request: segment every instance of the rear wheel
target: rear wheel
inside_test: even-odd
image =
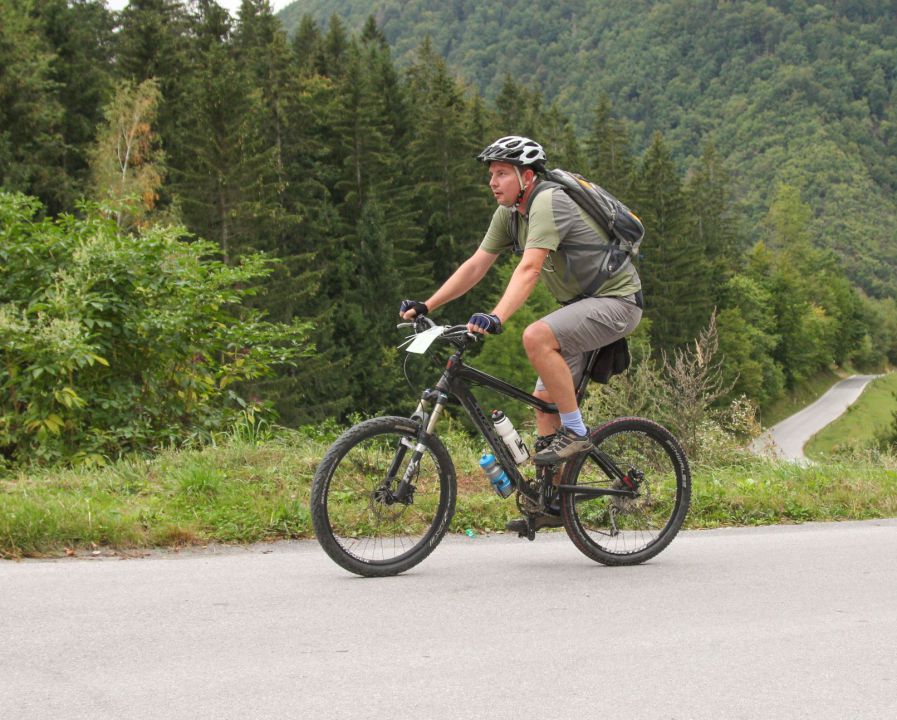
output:
[[[456,483],[453,464],[443,444],[435,437],[429,438],[419,463],[410,470],[408,490],[402,493],[401,482],[413,460],[419,428],[415,421],[399,417],[382,417],[365,421],[349,429],[331,446],[316,471],[312,486],[311,509],[316,538],[331,558],[347,570],[365,576],[396,575],[421,562],[439,543],[447,530],[455,509]]]
[[[596,449],[568,464],[561,484],[584,489],[607,489],[625,494],[590,495],[569,491],[562,494],[561,509],[567,533],[576,546],[591,559],[610,565],[625,565],[641,563],[658,554],[672,541],[684,521],[690,502],[690,470],[682,448],[670,432],[652,421],[641,418],[619,418],[602,425],[591,434]]]

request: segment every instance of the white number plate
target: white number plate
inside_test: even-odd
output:
[[[435,326],[417,335],[413,341],[405,350],[410,353],[424,354],[436,338],[442,335],[444,330],[444,326]]]

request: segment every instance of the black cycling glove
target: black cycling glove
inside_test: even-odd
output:
[[[429,309],[425,303],[409,299],[401,300],[400,307],[400,315],[402,315],[409,310],[414,310],[417,317],[429,314]]]
[[[496,335],[502,333],[502,324],[500,319],[495,314],[476,313],[468,320],[468,325],[473,325],[483,330],[487,333]]]

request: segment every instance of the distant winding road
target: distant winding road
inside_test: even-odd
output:
[[[752,445],[752,449],[759,454],[769,455],[798,462],[809,462],[803,452],[804,447],[811,437],[840,416],[858,399],[866,385],[881,375],[854,375],[836,384],[814,403],[764,432]]]

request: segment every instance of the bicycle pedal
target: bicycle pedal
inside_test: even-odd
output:
[[[519,538],[526,538],[531,541],[535,540],[536,529],[533,518],[528,517],[512,521],[506,524],[506,529],[511,530],[516,532]]]
[[[534,541],[537,530],[534,517],[526,516],[526,528],[525,532],[521,533],[521,537],[526,537],[530,541]]]

